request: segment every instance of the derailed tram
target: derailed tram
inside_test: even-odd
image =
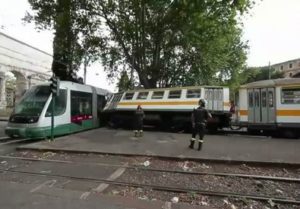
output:
[[[103,111],[105,119],[110,126],[115,127],[123,127],[132,128],[133,124],[134,113],[138,105],[141,105],[145,113],[144,125],[149,125],[158,127],[165,130],[184,130],[189,131],[191,128],[191,114],[194,108],[198,108],[198,102],[201,98],[207,100],[206,108],[209,110],[213,117],[208,121],[207,128],[212,131],[216,131],[218,128],[229,127],[230,125],[230,115],[229,88],[220,86],[192,86],[190,87],[158,88],[156,89],[144,89],[128,91],[121,93],[114,94],[108,102]]]
[[[106,103],[107,98],[110,94],[108,91],[103,89],[71,82],[67,81],[61,81],[60,86],[59,93],[55,100],[54,119],[54,136],[69,134],[98,127],[100,126],[100,114]],[[38,85],[33,87],[27,91],[15,108],[9,119],[5,132],[10,137],[35,138],[46,138],[50,136],[51,124],[51,117],[52,113],[51,109],[52,95],[50,89],[50,82],[42,85]]]

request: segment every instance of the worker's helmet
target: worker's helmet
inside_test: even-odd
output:
[[[200,99],[198,103],[200,105],[198,106],[205,107],[206,103],[207,102],[203,99]]]

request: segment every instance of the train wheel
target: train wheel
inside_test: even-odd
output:
[[[298,136],[296,130],[290,129],[284,129],[282,133],[283,133],[283,137],[286,138],[290,139],[294,139],[298,138]]]
[[[248,128],[247,131],[250,135],[260,135],[261,133],[261,131],[257,129]]]

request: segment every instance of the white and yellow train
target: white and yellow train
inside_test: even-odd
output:
[[[247,127],[249,132],[264,132],[273,135],[283,134],[286,137],[290,138],[299,137],[300,119],[300,78],[290,78],[288,79],[281,79],[260,81],[251,83],[241,86],[239,93],[239,100],[238,123],[243,126]]]
[[[164,129],[168,129],[171,128],[176,130],[189,129],[191,125],[190,119],[192,110],[197,107],[199,99],[202,98],[207,101],[206,107],[211,113],[213,117],[208,124],[208,128],[215,131],[217,128],[228,127],[230,126],[230,115],[229,89],[228,87],[214,86],[193,86],[191,87],[181,87],[137,90],[114,94],[112,98],[108,102],[104,110],[105,117],[113,126],[132,127],[134,113],[138,105],[141,105],[146,115],[144,122],[145,125],[156,125]]]

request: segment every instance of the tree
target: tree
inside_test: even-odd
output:
[[[98,56],[96,48],[100,45],[99,38],[94,36],[95,29],[94,29],[92,21],[88,20],[90,16],[86,15],[85,4],[83,1],[75,0],[49,0],[45,1],[41,0],[28,0],[34,13],[27,13],[24,19],[27,22],[34,22],[38,30],[54,30],[55,35],[53,42],[53,57],[52,70],[59,79],[77,81],[78,79],[76,73],[80,67],[83,59],[85,68],[87,67],[89,63],[95,61]]]
[[[121,75],[119,81],[117,85],[118,89],[118,92],[123,92],[130,89],[131,87],[132,89],[132,85],[131,80],[130,80],[126,71],[122,71],[124,72],[121,72]]]
[[[124,64],[134,69],[138,76],[141,84],[146,88],[180,85],[209,84],[213,81],[216,73],[222,70],[233,72],[244,63],[246,44],[241,41],[241,31],[237,20],[237,15],[246,12],[250,5],[250,0],[220,1],[210,0],[206,1],[160,0],[155,1],[145,0],[126,0],[122,1],[112,0],[107,0],[99,1],[95,0],[92,5],[93,11],[105,21],[101,21],[109,31],[106,37],[108,41],[103,51],[102,58],[107,71],[113,76],[121,70],[117,67]]]
[[[270,75],[271,80],[272,79],[282,78],[284,77],[283,72],[279,71],[275,71],[275,69],[274,68],[270,68],[267,66],[263,66],[265,67],[250,67],[246,68],[241,72],[240,77],[241,78],[240,81],[241,84],[244,84],[257,81],[264,80],[268,80]]]
[[[86,56],[84,44],[88,33],[100,39],[97,45],[88,45],[99,47],[102,62],[110,78],[114,78],[124,70],[134,69],[142,86],[149,88],[183,85],[206,84],[212,84],[219,81],[218,74],[222,73],[234,76],[245,61],[246,44],[241,41],[241,31],[238,17],[244,14],[250,8],[252,0],[235,0],[231,1],[223,0],[208,0],[204,1],[192,0],[103,0],[88,0],[84,1],[76,0],[51,0],[47,1],[39,0],[29,0],[35,13],[27,16],[27,20],[33,21],[39,26],[46,28],[51,26],[55,29],[53,69],[64,77],[68,77],[69,73],[78,70],[79,62]],[[63,63],[68,63],[65,67]]]

